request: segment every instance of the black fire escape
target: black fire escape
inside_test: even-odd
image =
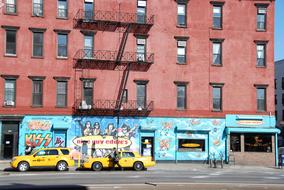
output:
[[[97,10],[93,13],[87,13],[83,10],[79,10],[74,19],[74,28],[88,30],[111,31],[109,32],[123,31],[123,34],[118,51],[98,50],[91,52],[87,52],[83,49],[77,51],[74,58],[75,80],[75,103],[73,109],[73,113],[77,115],[116,115],[118,114],[122,116],[147,116],[153,109],[153,101],[146,102],[142,107],[136,100],[131,100],[123,101],[123,95],[126,88],[129,73],[131,71],[141,71],[146,72],[153,63],[154,61],[154,54],[145,52],[142,56],[136,52],[124,52],[129,33],[142,34],[147,34],[154,23],[154,16],[149,17],[145,16],[142,21],[138,19],[137,14],[133,13],[128,13],[109,11],[101,11]],[[92,105],[82,105],[81,81],[79,81],[77,75],[81,73],[85,70],[91,70],[89,69],[110,70],[116,70],[123,71],[123,73],[118,93],[116,100],[94,100]]]

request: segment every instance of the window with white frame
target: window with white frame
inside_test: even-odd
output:
[[[187,21],[186,16],[187,18],[186,14],[187,10],[186,9],[187,4],[183,3],[178,3],[177,6],[177,24],[178,26],[182,26],[185,27],[187,25],[186,22]]]
[[[137,23],[145,23],[146,21],[146,11],[147,1],[145,0],[138,0],[137,3]]]
[[[57,17],[60,18],[66,18],[68,17],[68,13],[67,0],[58,0],[57,5]]]
[[[6,4],[5,5],[6,9],[6,13],[9,14],[16,14],[17,13],[16,0],[6,0]]]
[[[145,62],[146,48],[146,39],[143,37],[137,37],[137,61],[140,62]]]
[[[33,16],[43,16],[43,1],[45,0],[33,0]]]
[[[15,106],[15,102],[16,88],[16,80],[14,79],[5,79],[5,93],[4,102],[4,106]]]
[[[186,62],[186,50],[187,42],[186,40],[182,40],[178,39],[177,42],[177,63],[180,64],[185,64]]]

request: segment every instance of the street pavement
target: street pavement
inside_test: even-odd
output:
[[[42,171],[36,170],[30,171],[23,173],[14,171],[9,168],[9,162],[5,161],[0,161],[0,189],[7,189],[11,190],[20,189],[48,189],[53,190],[58,189],[65,190],[69,189],[96,190],[121,189],[125,190],[136,189],[146,190],[150,189],[173,190],[193,189],[195,190],[204,189],[223,190],[240,189],[244,190],[257,189],[261,189],[284,190],[284,169],[280,169],[272,167],[229,165],[225,165],[222,170],[218,164],[218,168],[210,168],[205,164],[177,163],[158,163],[156,166],[145,171],[138,172],[130,170],[122,171],[107,171],[95,172],[87,170],[80,170],[78,171],[73,168],[65,172],[58,172],[54,170],[46,170]]]

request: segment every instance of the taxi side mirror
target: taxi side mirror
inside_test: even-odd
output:
[[[36,157],[36,154],[34,154],[33,157]]]

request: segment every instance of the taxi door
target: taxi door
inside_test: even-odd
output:
[[[47,154],[46,150],[40,150],[34,154],[32,159],[31,166],[39,167],[44,166],[45,166],[46,160],[47,160],[46,156],[47,158]]]
[[[123,167],[133,167],[134,161],[135,161],[135,157],[134,153],[130,152],[122,152],[121,155],[121,159],[119,160],[119,164]]]
[[[48,155],[46,157],[46,166],[56,166],[59,159],[59,153],[57,149],[51,149],[49,150],[48,151]]]

